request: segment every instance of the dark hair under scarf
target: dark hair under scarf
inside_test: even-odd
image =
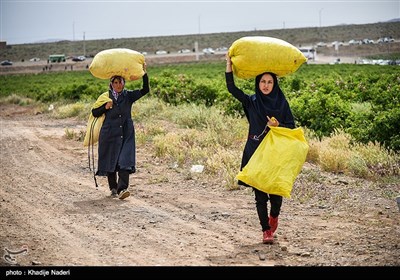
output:
[[[113,83],[115,79],[119,79],[121,82],[124,88],[125,84],[125,79],[121,76],[112,76],[110,79],[109,87],[111,91],[115,91],[114,90],[112,86],[112,82]]]

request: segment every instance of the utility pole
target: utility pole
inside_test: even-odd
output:
[[[198,34],[201,34],[201,15],[199,15],[198,18]]]
[[[201,28],[201,16],[199,13],[198,20],[198,39],[196,42],[195,40],[194,47],[196,57],[196,61],[200,60],[199,59],[198,46],[198,40],[200,40]]]
[[[86,54],[85,41],[85,32],[83,32],[83,54],[86,58]]]
[[[199,59],[198,48],[198,43],[199,42],[195,41],[194,46],[194,48],[196,56],[196,61],[200,60]]]
[[[319,26],[321,29],[322,23],[322,12],[323,8],[322,7],[319,11]]]

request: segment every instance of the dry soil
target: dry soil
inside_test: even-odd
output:
[[[201,173],[192,174],[184,168],[179,168],[155,156],[151,144],[139,145],[137,149],[137,173],[131,175],[130,186],[131,196],[125,200],[111,199],[105,178],[98,178],[99,188],[95,187],[93,177],[88,167],[88,152],[79,141],[66,139],[66,129],[78,131],[85,129],[86,123],[73,119],[54,119],[50,115],[36,112],[34,108],[11,105],[0,105],[1,142],[0,233],[0,266],[128,266],[132,267],[147,266],[294,266],[383,266],[398,267],[400,263],[400,212],[392,194],[400,194],[400,183],[375,184],[364,180],[322,172],[315,166],[306,163],[294,187],[291,199],[284,199],[279,225],[273,245],[262,244],[262,234],[256,212],[253,194],[247,187],[232,191],[222,187],[217,177],[211,180]]]

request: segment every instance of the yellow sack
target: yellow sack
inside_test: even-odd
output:
[[[270,127],[270,130],[250,159],[244,168],[240,171],[235,178],[266,193],[279,195],[285,197],[290,198],[291,191],[295,180],[301,170],[307,155],[309,147],[304,135],[302,128],[291,129],[283,127]]]
[[[105,118],[105,114],[101,115],[100,117],[96,118],[93,116],[92,112],[90,112],[87,124],[86,135],[85,133],[84,143],[84,147],[88,147],[87,146],[96,144],[98,142],[100,131],[101,128]],[[91,109],[93,109],[97,108],[110,101],[113,101],[109,98],[109,94],[110,93],[106,92],[102,94],[98,97],[98,98],[94,104]]]
[[[133,50],[122,48],[117,48],[113,49],[104,50],[96,54],[91,63],[89,69],[92,75],[98,78],[103,79],[109,79],[113,76],[122,76],[126,80],[131,80],[131,81],[140,79],[144,74],[143,66],[145,61],[144,55],[139,52]]]
[[[237,77],[245,79],[253,78],[265,72],[271,72],[280,77],[287,75],[296,71],[307,59],[299,49],[291,44],[283,40],[271,37],[259,36],[247,36],[239,39],[234,42],[229,49],[228,54],[232,61],[233,72]]]

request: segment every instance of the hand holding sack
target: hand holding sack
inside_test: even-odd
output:
[[[104,114],[96,119],[90,111],[90,113],[88,119],[85,137],[83,143],[84,147],[87,147],[91,145],[95,145],[98,141],[101,128],[105,118]],[[95,109],[112,100],[108,97],[109,93],[105,92],[105,93],[101,94],[96,101],[92,107],[92,109]]]
[[[116,48],[112,49],[104,50],[96,54],[91,63],[89,67],[89,70],[93,76],[102,79],[109,79],[114,76],[121,76],[127,81],[132,81],[140,79],[144,75],[144,71],[145,59],[144,55],[139,52],[132,50],[124,48]]]
[[[239,39],[234,42],[229,49],[228,54],[232,62],[233,74],[239,78],[247,79],[256,77],[256,76],[265,72],[271,72],[275,74],[279,77],[285,76],[298,70],[298,69],[307,59],[301,51],[291,44],[283,40],[271,37],[259,36],[247,36]]]

